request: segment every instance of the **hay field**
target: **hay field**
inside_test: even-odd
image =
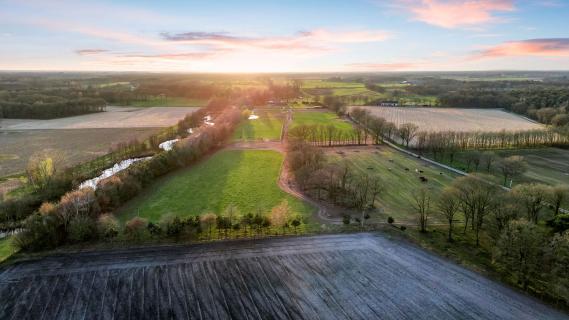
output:
[[[450,131],[470,132],[475,131],[490,131],[497,132],[502,130],[513,131],[523,131],[543,128],[542,125],[528,120],[520,116],[497,109],[471,109],[449,108],[418,108],[396,107],[382,107],[368,106],[363,108],[367,109],[374,115],[382,117],[398,125],[405,123],[413,123],[419,126],[421,131],[429,131],[433,132]]]
[[[0,119],[0,130],[27,130],[50,129],[85,129],[108,128],[145,128],[166,127],[174,125],[188,114],[196,111],[200,108],[182,107],[152,107],[148,108],[120,107],[108,107],[106,112],[70,117],[47,120],[15,119]]]

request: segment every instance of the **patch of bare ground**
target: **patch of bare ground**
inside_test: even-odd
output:
[[[116,128],[112,129],[85,129],[53,130],[20,130],[0,131],[0,153],[13,156],[0,157],[0,176],[4,176],[24,172],[29,159],[32,155],[47,152],[60,156],[64,161],[64,165],[69,166],[87,161],[108,153],[110,148],[122,142],[128,142],[135,139],[141,141],[158,132],[160,128]]]
[[[107,111],[103,112],[70,117],[46,120],[16,119],[0,119],[0,130],[28,130],[51,129],[84,129],[107,128],[143,128],[166,127],[174,125],[188,114],[196,111],[200,108],[184,107],[162,107],[140,108],[107,107]]]
[[[407,243],[372,234],[353,234],[223,242],[186,246],[164,246],[63,254],[17,261],[0,270],[0,319],[102,318],[161,319],[448,319],[568,319],[566,315],[531,298]]]
[[[487,131],[498,132],[503,130],[510,131],[522,131],[539,129],[543,129],[544,126],[521,116],[498,109],[475,109],[453,108],[422,108],[400,107],[385,107],[367,106],[362,108],[369,110],[373,115],[381,117],[399,126],[404,123],[412,123],[418,126],[421,131],[459,131],[463,132],[480,131]]]

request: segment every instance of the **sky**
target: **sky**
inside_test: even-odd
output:
[[[135,1],[26,0],[0,0],[0,70],[86,71],[227,72],[364,72],[411,71],[548,70],[569,70],[569,0],[393,0],[329,0],[167,1],[139,0]]]

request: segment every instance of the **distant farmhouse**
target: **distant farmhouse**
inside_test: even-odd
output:
[[[381,101],[379,104],[379,106],[386,107],[395,107],[399,106],[399,102],[397,101]]]

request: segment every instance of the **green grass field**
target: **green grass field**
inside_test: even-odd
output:
[[[149,187],[147,192],[137,197],[116,213],[120,221],[125,221],[137,215],[147,218],[151,221],[159,221],[162,216],[172,214],[182,217],[201,214],[211,211],[219,214],[228,206],[232,204],[238,207],[242,213],[255,212],[259,208],[265,212],[269,211],[283,200],[288,200],[290,207],[307,218],[313,210],[311,206],[287,194],[278,187],[277,182],[283,159],[283,155],[274,151],[257,151],[225,150],[215,154],[210,158],[190,168],[175,173]]]
[[[252,120],[243,120],[239,127],[235,130],[233,138],[240,141],[280,140],[283,122],[283,115],[271,112],[256,112],[260,119]]]
[[[207,99],[192,99],[177,97],[159,98],[161,97],[152,97],[146,100],[141,100],[132,102],[131,106],[138,107],[201,107],[206,106],[209,100]]]
[[[432,204],[434,208],[438,193],[446,186],[450,185],[456,176],[449,172],[440,169],[386,147],[377,148],[343,148],[329,151],[327,155],[331,162],[346,162],[360,174],[367,174],[379,177],[384,184],[384,191],[380,195],[378,209],[371,216],[372,221],[385,222],[388,216],[392,216],[396,221],[400,220],[411,223],[415,221],[416,215],[412,207],[413,199],[412,195],[414,191],[422,187],[428,187],[432,192]],[[429,181],[425,183],[420,181],[420,176],[426,177]],[[437,215],[433,215],[433,219],[441,219]],[[338,154],[336,150],[341,150],[344,154]],[[419,174],[415,169],[425,171]]]
[[[528,171],[518,178],[514,180],[514,184],[521,183],[537,182],[550,185],[565,184],[569,185],[569,150],[565,150],[556,148],[542,148],[538,149],[499,150],[494,152],[503,158],[510,156],[517,155],[523,156],[528,164]],[[462,170],[467,169],[465,152],[456,153],[454,162],[451,164],[448,158],[437,160]],[[495,177],[496,183],[503,183],[503,176],[495,164],[489,173]],[[487,173],[485,168],[478,168],[480,172]],[[474,165],[471,165],[470,171],[474,171]]]
[[[303,80],[302,88],[306,89],[327,88],[349,88],[347,87],[357,88],[364,87],[363,83],[353,82],[330,81],[325,80],[313,79],[308,80]]]
[[[7,238],[0,239],[0,262],[4,261],[5,260],[11,256],[15,251],[14,247],[13,247],[9,237],[5,237]]]
[[[310,96],[323,96],[330,95],[345,98],[347,103],[351,105],[367,105],[370,101],[381,100],[396,100],[405,105],[410,105],[427,104],[434,105],[438,102],[436,96],[424,96],[413,94],[405,89],[411,85],[407,84],[390,82],[376,84],[386,89],[384,92],[378,92],[367,89],[364,83],[358,82],[347,82],[320,80],[304,80],[302,87],[304,94]]]
[[[353,129],[351,123],[340,118],[334,113],[326,111],[303,111],[293,113],[291,128],[302,125],[334,125],[337,129],[342,130],[348,131]]]

